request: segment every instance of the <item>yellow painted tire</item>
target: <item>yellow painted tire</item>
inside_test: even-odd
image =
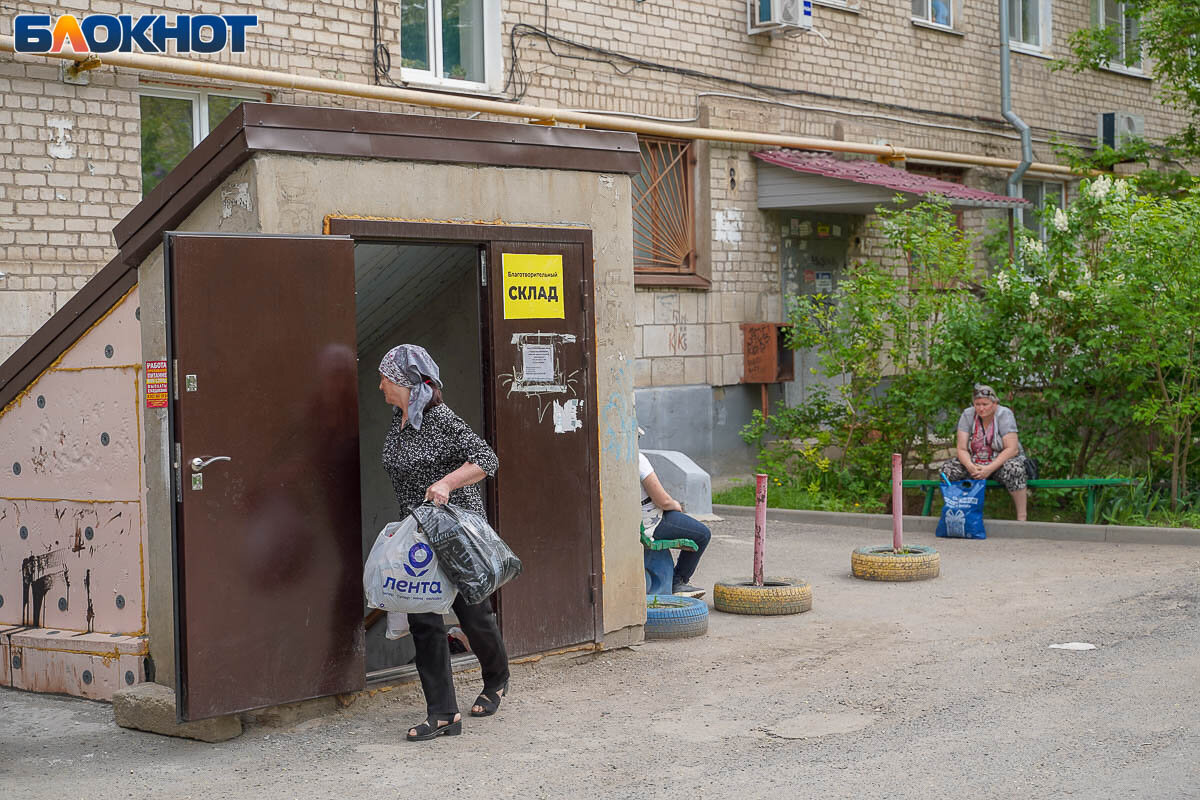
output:
[[[754,615],[781,615],[802,613],[812,608],[812,592],[809,584],[782,578],[767,578],[762,586],[757,586],[751,581],[722,581],[715,584],[713,592],[714,607],[721,612]]]
[[[862,579],[882,581],[918,581],[937,577],[940,573],[940,554],[932,547],[911,545],[904,547],[905,553],[894,554],[891,547],[866,547],[855,550],[851,557],[852,576]]]

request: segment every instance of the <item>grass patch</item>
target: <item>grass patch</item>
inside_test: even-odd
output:
[[[845,498],[825,492],[811,492],[806,488],[787,485],[771,485],[768,491],[767,504],[769,508],[871,513],[880,513],[885,509],[880,501],[864,498]],[[712,502],[718,504],[749,506],[755,506],[755,489],[753,485],[737,485],[713,494]]]

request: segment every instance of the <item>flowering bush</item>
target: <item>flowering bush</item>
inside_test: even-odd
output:
[[[1172,508],[1189,495],[1189,474],[1197,471],[1196,443],[1200,425],[1200,190],[1173,197],[1138,194],[1130,183],[1103,175],[1084,183],[1070,207],[1045,212],[1045,242],[1020,227],[1014,256],[985,277],[976,275],[972,244],[957,227],[944,201],[929,200],[907,210],[878,209],[883,233],[906,267],[903,272],[871,261],[851,266],[833,297],[810,295],[791,298],[792,346],[817,349],[822,372],[834,380],[803,405],[764,420],[758,414],[743,436],[759,443],[763,464],[774,476],[797,485],[850,485],[871,498],[886,488],[888,453],[902,452],[911,472],[922,472],[940,449],[951,444],[957,415],[969,402],[972,382],[996,385],[1016,414],[1023,446],[1040,461],[1044,477],[1086,476],[1099,473],[1150,474],[1168,481]]]

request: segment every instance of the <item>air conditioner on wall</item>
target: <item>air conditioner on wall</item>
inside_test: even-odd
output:
[[[1118,149],[1130,140],[1144,137],[1144,116],[1122,111],[1098,113],[1098,129],[1097,140],[1102,144]]]
[[[754,34],[776,32],[786,32],[790,29],[812,29],[812,0],[747,0],[748,22],[748,32]]]

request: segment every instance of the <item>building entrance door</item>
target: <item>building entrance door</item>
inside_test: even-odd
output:
[[[353,243],[348,237],[289,237],[169,233],[166,238],[168,352],[173,460],[177,704],[180,719],[193,720],[360,689],[364,686],[359,490],[358,434]]]
[[[573,228],[511,227],[336,218],[329,220],[330,233],[351,235],[359,244],[388,242],[406,249],[433,245],[446,252],[469,245],[479,253],[477,294],[468,298],[472,280],[454,278],[447,287],[461,287],[459,310],[465,317],[479,313],[482,433],[497,454],[500,466],[494,479],[487,480],[489,519],[523,562],[524,574],[498,591],[496,606],[510,656],[519,656],[599,641],[603,638],[598,440],[593,356],[595,323],[592,290],[591,231]],[[377,384],[378,357],[387,349],[382,343],[364,360],[362,386]],[[455,312],[433,301],[419,305],[440,320]],[[437,334],[437,351],[448,344],[447,334]],[[469,404],[465,396],[453,400],[463,408]],[[394,309],[393,301],[384,300],[380,309]],[[447,385],[469,384],[462,376]],[[376,470],[377,456],[370,455],[371,469]],[[363,447],[378,448],[378,442],[364,442]],[[378,519],[364,529],[377,530]],[[456,359],[464,367],[472,359]],[[443,254],[442,264],[454,260]]]
[[[780,214],[783,225],[781,279],[783,296],[819,295],[830,301],[846,269],[850,239],[862,224],[862,216],[792,212]],[[809,399],[809,392],[818,387],[829,389],[841,380],[841,376],[826,376],[820,368],[818,353],[814,347],[796,350],[795,380],[784,385],[786,405],[795,406]]]
[[[488,250],[491,382],[490,391],[491,430],[501,465],[494,482],[497,531],[522,559],[527,573],[500,591],[499,608],[504,633],[513,654],[539,652],[602,639],[599,555],[599,499],[594,376],[590,367],[594,327],[590,296],[590,239],[586,235],[575,242],[532,237],[526,240],[492,241]]]

